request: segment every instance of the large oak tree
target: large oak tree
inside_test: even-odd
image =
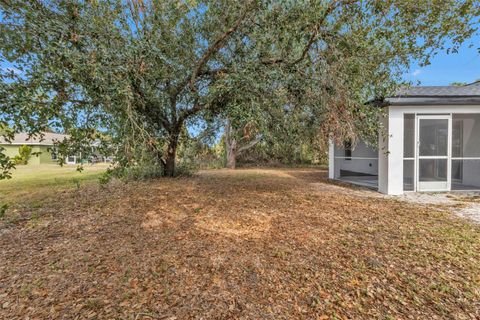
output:
[[[60,146],[65,153],[82,151],[88,153],[88,144],[91,139],[105,138],[116,155],[116,162],[122,167],[137,165],[147,158],[163,168],[165,175],[172,176],[175,172],[175,158],[181,129],[195,121],[205,121],[235,108],[235,116],[242,116],[241,110],[250,115],[252,106],[275,108],[295,107],[302,108],[318,121],[319,128],[339,141],[355,132],[374,133],[377,127],[373,116],[367,118],[366,100],[387,93],[398,82],[399,76],[414,59],[425,63],[436,50],[443,49],[447,39],[454,48],[474,31],[478,12],[478,2],[473,0],[316,0],[308,1],[252,0],[241,1],[221,0],[204,1],[186,0],[104,0],[0,0],[0,56],[3,68],[0,78],[0,121],[17,131],[27,131],[35,135],[48,127],[68,132],[72,140]],[[0,157],[0,165],[6,165],[8,159]],[[276,104],[279,95],[286,99]]]

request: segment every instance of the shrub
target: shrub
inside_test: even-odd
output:
[[[104,185],[108,183],[112,178],[116,178],[126,182],[131,181],[145,180],[157,178],[162,176],[163,172],[161,166],[153,164],[141,164],[143,165],[138,165],[126,167],[121,167],[119,166],[110,168],[101,176],[99,180],[100,184]]]
[[[30,160],[32,153],[32,149],[31,147],[26,145],[22,145],[19,149],[19,155],[15,156],[13,159],[14,163],[17,165],[27,165],[29,160]]]
[[[179,159],[181,160],[176,163],[175,176],[187,177],[191,176],[199,169],[199,165],[197,162],[190,159]]]

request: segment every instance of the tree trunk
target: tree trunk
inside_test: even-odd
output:
[[[164,167],[164,176],[169,177],[174,177],[175,173],[175,153],[172,153],[168,152],[165,158]]]
[[[172,134],[169,140],[168,148],[165,154],[164,159],[164,176],[169,177],[174,177],[175,175],[175,167],[176,153],[176,149],[178,144],[178,140],[179,134]]]
[[[237,154],[236,145],[236,140],[233,133],[232,134],[232,129],[231,124],[229,119],[227,119],[225,127],[225,137],[226,161],[226,167],[230,169],[235,169],[236,165],[236,158]]]
[[[236,167],[236,152],[235,148],[231,148],[231,144],[227,143],[226,144],[227,163],[226,166],[230,169],[235,169]]]

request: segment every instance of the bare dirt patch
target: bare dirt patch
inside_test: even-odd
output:
[[[453,214],[466,219],[474,223],[480,223],[480,197],[478,193],[465,193],[460,192],[456,193],[408,193],[400,197],[401,200],[408,202],[426,206],[428,208],[441,208],[450,212]]]
[[[16,212],[21,218],[14,223],[2,222],[0,237],[0,319],[87,319],[420,319],[478,319],[480,315],[480,227],[456,218],[444,210],[381,197],[355,189],[325,183],[325,171],[311,170],[251,169],[234,171],[227,170],[205,171],[190,179],[168,179],[125,185],[117,183],[105,189],[88,185],[79,191],[60,194],[45,207]]]

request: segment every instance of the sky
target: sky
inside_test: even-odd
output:
[[[445,52],[439,52],[431,61],[431,65],[424,67],[420,67],[417,63],[413,64],[408,73],[404,74],[404,80],[410,81],[415,85],[420,80],[420,85],[431,86],[437,86],[448,85],[454,82],[463,82],[470,83],[480,79],[480,54],[478,50],[480,47],[480,35],[476,35],[463,44],[457,53],[453,54],[448,54]]]

